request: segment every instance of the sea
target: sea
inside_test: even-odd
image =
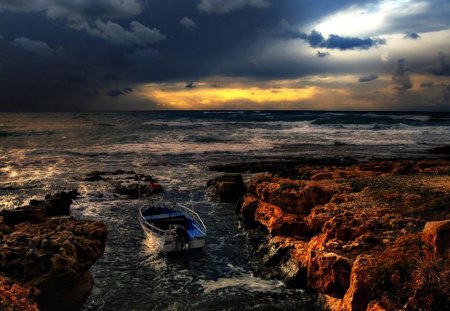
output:
[[[350,157],[365,160],[389,158],[433,157],[428,151],[433,148],[450,145],[450,113],[426,112],[326,112],[304,111],[160,111],[152,112],[27,113],[0,113],[0,209],[16,207],[25,204],[32,198],[41,198],[48,193],[76,188],[81,195],[72,206],[72,215],[82,219],[100,221],[107,224],[109,231],[108,240],[104,255],[90,268],[96,283],[83,310],[315,310],[316,293],[287,286],[281,280],[268,278],[262,271],[254,240],[237,226],[233,205],[212,202],[206,195],[206,182],[222,173],[209,170],[210,166],[220,164],[301,158]],[[95,170],[105,171],[128,170],[153,176],[166,190],[160,199],[177,201],[191,205],[204,221],[208,229],[206,245],[201,252],[170,255],[159,252],[152,238],[145,235],[138,223],[138,209],[145,201],[115,196],[107,183],[85,181],[86,174]],[[252,176],[244,173],[244,177],[247,181]]]

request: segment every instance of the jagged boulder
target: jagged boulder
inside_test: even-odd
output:
[[[435,255],[450,258],[450,220],[439,221],[427,222],[423,230],[422,235],[423,240],[429,243],[433,246]]]
[[[73,200],[79,195],[78,190],[74,189],[70,191],[64,191],[53,194],[47,194],[44,200],[31,200],[29,205],[20,207],[14,209],[2,210],[0,214],[3,218],[4,223],[8,225],[13,225],[24,222],[39,223],[43,221],[48,217],[59,216],[66,216],[70,215],[70,207]]]
[[[0,272],[28,287],[34,287],[40,289],[40,294],[37,298],[38,304],[48,310],[75,309],[80,308],[91,291],[93,283],[88,271],[91,266],[103,253],[106,244],[107,230],[104,224],[97,222],[77,221],[71,218],[53,218],[38,224],[32,224],[25,222],[15,225],[12,232],[1,237],[0,252]]]
[[[117,170],[113,172],[99,171],[93,171],[87,174],[85,181],[96,182],[101,181],[109,183],[112,188],[112,192],[116,195],[124,196],[135,199],[140,197],[153,195],[162,192],[163,190],[162,186],[151,176],[134,172],[134,171]]]
[[[214,200],[221,202],[235,202],[239,200],[243,196],[246,191],[245,185],[241,175],[237,174],[230,174],[218,177],[217,177],[207,182],[207,192],[208,196]]]
[[[350,311],[364,311],[373,297],[372,296],[371,288],[374,283],[373,278],[373,274],[369,273],[375,267],[375,261],[371,255],[359,255],[353,263],[350,278],[350,285],[342,301],[341,310]]]
[[[255,218],[255,212],[259,205],[259,199],[251,194],[247,193],[238,203],[237,208],[237,212],[244,228],[247,229],[254,228],[257,224]]]
[[[337,298],[343,298],[350,284],[350,274],[352,265],[352,261],[350,259],[331,252],[320,252],[314,251],[309,253],[309,256],[307,272],[308,286],[317,290],[321,293]]]
[[[263,181],[258,183],[254,186],[249,187],[249,189],[254,189],[254,194],[264,201],[281,207],[286,212],[304,215],[308,215],[314,206],[328,203],[331,199],[333,195],[337,192],[336,185],[329,183],[322,183],[311,181],[298,181],[296,180],[275,178],[270,181]]]

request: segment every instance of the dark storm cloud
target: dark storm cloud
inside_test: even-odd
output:
[[[41,55],[49,56],[55,53],[62,52],[64,48],[60,47],[59,47],[55,49],[51,48],[48,44],[42,41],[37,40],[33,40],[23,37],[19,38],[15,38],[11,43],[11,45],[19,47],[27,51],[33,52],[33,53]]]
[[[128,87],[121,89],[115,89],[107,91],[106,94],[111,97],[116,97],[124,95],[133,91],[133,89]]]
[[[398,59],[397,64],[392,80],[395,84],[394,89],[398,91],[407,91],[407,90],[412,88],[413,86],[410,76],[410,69],[406,64],[406,60],[404,59]]]
[[[137,15],[141,13],[143,9],[143,4],[138,0],[79,0],[75,1],[71,0],[41,0],[37,1],[31,0],[0,0],[0,10],[7,10],[23,12],[45,12],[46,15],[51,18],[64,18],[72,20],[87,19],[119,18],[123,18]]]
[[[416,40],[421,38],[420,35],[414,32],[407,32],[404,37],[405,39],[409,39]]]
[[[110,101],[116,102],[114,108],[133,104],[128,100],[138,93],[142,84],[163,82],[198,81],[214,82],[208,77],[226,77],[249,79],[259,82],[267,80],[299,78],[309,75],[322,75],[355,74],[355,68],[349,63],[337,63],[334,56],[326,59],[328,49],[343,50],[367,50],[385,42],[376,35],[354,38],[337,33],[331,36],[325,36],[317,32],[309,32],[310,26],[341,10],[375,4],[379,1],[277,0],[68,0],[0,0],[0,30],[4,39],[0,41],[0,110],[57,110],[108,109]],[[293,52],[297,42],[285,42],[279,39],[301,39],[314,48],[307,58]],[[391,19],[388,26],[398,34],[413,30],[422,33],[424,28],[415,26],[410,20],[404,28]],[[380,65],[378,60],[359,63],[358,72],[379,72],[372,68]],[[296,27],[288,27],[274,37],[273,30],[282,19],[290,21]],[[429,72],[439,75],[447,71],[447,60]],[[110,96],[109,91],[127,93],[123,86],[130,86],[134,91],[125,96]],[[140,100],[141,109],[145,107],[143,96]],[[443,18],[439,17],[437,23],[444,25]],[[427,62],[423,67],[433,65]],[[432,18],[426,17],[429,24]]]
[[[309,43],[310,46],[316,48],[323,48],[344,50],[363,49],[368,49],[372,47],[376,47],[379,45],[383,45],[386,43],[385,39],[375,38],[367,38],[347,37],[334,34],[330,34],[327,39],[319,32],[315,29],[308,34],[300,31],[291,26],[284,18],[280,23],[277,30],[275,30],[275,35],[281,38],[292,39],[302,39]]]
[[[371,75],[363,76],[359,77],[358,82],[368,82],[378,79],[378,75],[373,74],[369,74]]]
[[[236,10],[242,9],[246,7],[261,8],[268,8],[270,5],[270,1],[266,0],[201,0],[197,7],[201,12],[209,14],[226,14]]]
[[[332,49],[346,50],[357,49],[368,49],[372,47],[376,47],[379,45],[383,45],[386,43],[385,39],[373,38],[368,38],[344,37],[337,35],[331,34],[327,39],[322,42],[317,46]],[[311,42],[310,42],[311,46],[315,47]]]
[[[93,24],[86,22],[79,22],[71,24],[72,29],[82,30],[95,37],[101,38],[114,44],[128,46],[146,46],[166,39],[165,35],[162,34],[159,29],[153,28],[149,28],[137,21],[132,21],[128,31],[119,24],[109,21],[107,22],[97,21]]]
[[[317,54],[316,55],[320,58],[324,58],[330,56],[330,53],[329,52],[325,52],[317,51]]]
[[[439,51],[438,56],[438,65],[430,68],[429,71],[432,74],[438,76],[450,76],[450,64],[448,60],[448,56],[444,53]]]

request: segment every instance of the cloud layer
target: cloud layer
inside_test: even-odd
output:
[[[27,38],[21,37],[20,38],[16,38],[10,43],[14,46],[16,46],[39,55],[49,56],[55,53],[62,52],[64,48],[60,47],[59,47],[55,49],[51,48],[47,43],[37,40],[32,40]]]
[[[70,20],[91,19],[116,18],[121,18],[133,16],[140,14],[143,10],[143,6],[139,0],[98,0],[94,1],[90,0],[14,0],[0,0],[0,10],[6,10],[26,12],[45,12],[50,18],[65,18]]]
[[[92,25],[86,22],[80,22],[72,24],[71,27],[74,29],[86,31],[86,32],[95,37],[101,38],[114,44],[128,46],[144,46],[167,39],[161,32],[159,29],[153,28],[149,28],[137,21],[132,21],[130,24],[129,30],[127,30],[120,25],[110,21],[107,22],[97,21]]]
[[[185,100],[193,110],[196,104],[203,108],[277,108],[285,102],[288,108],[345,109],[449,109],[450,64],[448,39],[450,35],[450,2],[442,0],[409,0],[405,1],[383,0],[345,0],[339,1],[317,0],[171,0],[35,0],[0,0],[0,110],[93,110],[113,108],[123,110],[153,108],[179,101],[173,108],[182,108]]]
[[[224,15],[236,10],[242,9],[246,7],[261,8],[267,8],[270,6],[270,2],[267,0],[201,0],[199,4],[198,3],[198,8],[201,12],[209,14],[219,14]]]

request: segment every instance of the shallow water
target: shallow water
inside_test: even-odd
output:
[[[450,144],[450,114],[410,113],[334,113],[312,112],[150,112],[140,113],[0,114],[0,208],[10,208],[57,190],[78,188],[82,195],[71,208],[76,216],[105,222],[109,229],[108,243],[104,255],[92,268],[96,284],[85,310],[311,310],[315,295],[286,287],[278,280],[266,280],[255,273],[258,268],[253,249],[244,233],[235,227],[234,206],[214,204],[205,197],[206,180],[221,174],[207,170],[210,165],[249,160],[302,156],[312,157],[335,156],[351,156],[360,158],[425,156],[428,148]],[[137,209],[142,202],[114,197],[107,183],[83,181],[84,175],[93,170],[113,171],[118,169],[132,170],[154,176],[166,190],[165,198],[193,205],[208,227],[207,245],[202,252],[170,256],[157,252],[151,240],[142,232],[137,219]]]

